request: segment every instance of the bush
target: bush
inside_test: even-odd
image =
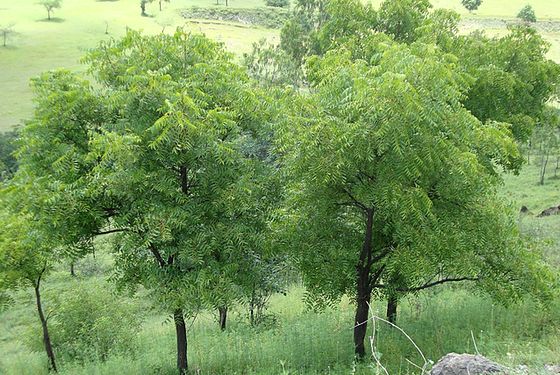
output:
[[[462,3],[465,8],[471,12],[477,9],[478,9],[482,2],[482,0],[462,0]]]
[[[289,7],[289,0],[265,0],[266,5],[269,6],[274,7],[285,8]]]
[[[13,154],[16,148],[16,144],[15,143],[18,137],[18,134],[16,130],[4,132],[0,132],[0,181],[10,178],[16,171],[18,167],[17,162]]]
[[[521,9],[517,16],[517,18],[518,18],[526,22],[536,22],[537,20],[535,13],[533,9],[530,5],[527,5]]]
[[[63,359],[84,361],[91,360],[106,360],[110,354],[133,354],[136,349],[136,337],[142,320],[139,313],[139,308],[128,298],[121,296],[116,296],[109,291],[105,283],[97,282],[77,282],[72,289],[60,295],[57,299],[57,306],[54,310],[55,314],[50,323],[50,331],[55,349]],[[41,343],[33,342],[35,346]]]

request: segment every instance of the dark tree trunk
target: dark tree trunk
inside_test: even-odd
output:
[[[354,337],[355,353],[360,360],[365,357],[365,346],[364,342],[367,330],[367,325],[371,295],[370,279],[372,255],[373,229],[373,221],[374,213],[372,209],[368,209],[366,213],[366,227],[363,245],[360,256],[359,262],[356,268],[357,276],[357,305],[355,317]]]
[[[146,8],[144,1],[143,3],[142,1],[140,5],[141,7],[141,14],[142,16],[146,16],[145,8]]]
[[[223,306],[218,308],[219,312],[219,320],[220,328],[223,332],[226,328],[226,325],[228,308],[227,306]]]
[[[397,312],[398,300],[396,296],[392,295],[390,295],[387,300],[387,320],[392,323],[396,325],[397,317]]]
[[[159,10],[161,13],[162,9],[162,0],[159,0]]]
[[[43,312],[40,291],[40,278],[34,286],[35,293],[37,309],[41,323],[42,327],[43,335],[43,341],[46,353],[47,353],[49,364],[49,370],[57,373],[57,370],[54,353],[53,351],[49,333],[47,324],[47,320]]]
[[[359,291],[358,294],[357,306],[355,318],[354,337],[355,353],[358,358],[362,360],[365,356],[365,344],[364,342],[367,331],[367,324],[369,312],[370,293]]]
[[[48,14],[48,20],[51,20],[51,11],[49,10],[47,10]]]
[[[178,309],[174,311],[174,321],[176,330],[177,348],[177,366],[181,375],[186,374],[188,369],[187,356],[187,341],[186,326],[182,309]]]
[[[74,262],[71,262],[70,265],[70,273],[72,277],[75,277],[76,276],[74,266]]]

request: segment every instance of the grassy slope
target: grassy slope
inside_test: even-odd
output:
[[[229,49],[238,53],[247,51],[252,43],[264,37],[273,38],[277,35],[277,31],[242,27],[228,24],[215,24],[203,25],[185,22],[177,13],[176,9],[192,5],[211,5],[214,1],[192,0],[174,0],[170,3],[164,3],[164,11],[160,13],[157,8],[157,4],[150,4],[147,11],[156,17],[141,17],[137,0],[104,1],[84,0],[64,0],[62,8],[54,12],[55,19],[50,22],[45,21],[46,11],[33,0],[0,0],[0,24],[15,24],[15,30],[20,34],[10,41],[7,48],[0,47],[0,131],[19,123],[22,118],[29,117],[32,110],[32,96],[28,83],[30,78],[36,76],[42,71],[62,67],[78,70],[83,68],[78,64],[86,49],[93,47],[102,39],[121,36],[128,27],[143,30],[148,33],[161,32],[163,25],[170,25],[165,28],[171,31],[178,25],[194,32],[203,32],[210,37],[222,41]],[[231,0],[231,6],[255,6],[260,4],[260,0]],[[106,21],[109,26],[109,36],[105,35]]]

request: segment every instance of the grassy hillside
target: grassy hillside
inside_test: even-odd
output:
[[[2,97],[0,101],[0,130],[11,127],[19,123],[22,118],[28,117],[32,110],[32,97],[29,87],[29,79],[46,70],[62,67],[77,70],[81,69],[79,60],[87,49],[93,47],[101,40],[122,35],[127,28],[141,29],[148,33],[160,33],[164,26],[171,31],[179,25],[193,32],[202,32],[210,37],[223,42],[230,50],[240,53],[249,50],[252,43],[264,37],[273,38],[277,35],[277,31],[244,27],[223,23],[202,24],[187,22],[179,16],[177,9],[192,5],[212,5],[211,1],[197,1],[175,0],[170,3],[164,3],[164,10],[160,13],[155,3],[148,5],[147,12],[154,17],[141,17],[138,0],[103,1],[87,0],[65,0],[61,9],[55,11],[53,22],[45,21],[47,13],[35,0],[0,0],[0,24],[15,24],[15,30],[19,33],[9,43],[7,48],[0,48],[0,90]],[[231,6],[252,6],[261,5],[258,0],[232,0]],[[105,34],[106,26],[109,34]]]

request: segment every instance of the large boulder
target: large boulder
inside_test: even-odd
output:
[[[479,355],[449,353],[438,361],[431,370],[430,375],[476,375],[499,374],[504,374],[505,368],[496,363],[491,361],[484,357]]]

